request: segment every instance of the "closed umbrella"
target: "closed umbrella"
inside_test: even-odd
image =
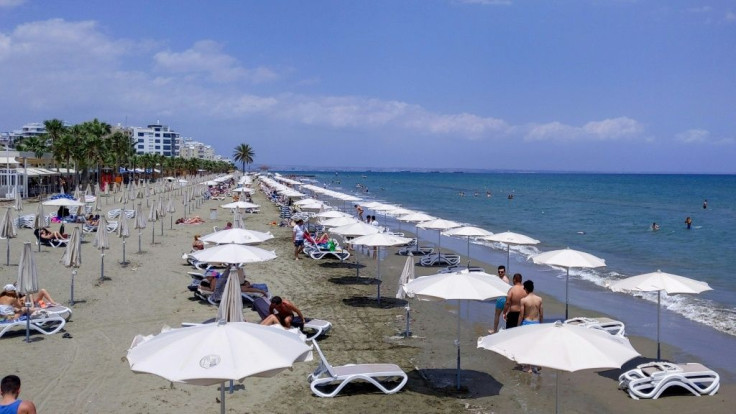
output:
[[[506,244],[507,248],[507,272],[509,271],[510,245],[531,245],[538,244],[539,240],[534,239],[530,237],[520,234],[508,231],[500,233],[490,235],[492,236],[482,237],[486,240],[498,242]]]
[[[520,364],[536,365],[571,372],[587,369],[612,368],[620,368],[623,364],[640,355],[625,337],[609,334],[605,331],[556,322],[522,326],[501,331],[478,339],[478,348],[485,348],[500,354]],[[556,379],[556,390],[559,395],[558,379],[559,374]],[[556,400],[556,412],[558,412],[558,394]]]
[[[139,240],[138,247],[139,247],[138,251],[139,255],[142,252],[141,245],[142,229],[145,229],[147,224],[146,219],[142,212],[142,204],[143,203],[139,202],[136,207],[135,220],[135,224],[134,229],[138,229],[138,242]]]
[[[98,226],[98,230],[95,235],[95,238],[93,242],[93,246],[99,250],[101,255],[101,263],[100,282],[105,281],[104,270],[104,253],[105,249],[109,248],[109,241],[106,229],[107,225],[107,221],[105,217],[100,217],[100,225]]]
[[[150,204],[150,209],[148,217],[148,221],[152,223],[156,223],[159,219],[159,215],[155,203]],[[155,244],[155,224],[152,224],[152,245]]]
[[[176,211],[175,205],[171,196],[170,194],[169,196],[166,208],[167,213],[170,215],[170,229],[173,229],[173,218],[174,214]]]
[[[227,322],[244,322],[243,314],[243,306],[239,280],[242,273],[242,279],[245,280],[242,268],[238,268],[236,273],[235,269],[230,269],[228,277],[225,286],[224,291],[219,304],[217,313],[216,320],[223,320]]]
[[[16,211],[19,211],[23,210],[23,206],[22,197],[20,191],[16,190],[15,194],[14,207]]]
[[[397,299],[404,299],[408,296],[404,286],[415,278],[415,264],[413,260],[413,255],[409,252],[406,262],[398,281],[399,287],[396,296]],[[410,306],[407,301],[406,309],[406,329],[404,334],[405,338],[411,336],[410,327]]]
[[[546,264],[552,266],[558,266],[566,268],[565,296],[565,319],[569,318],[568,308],[569,304],[568,296],[569,274],[570,268],[594,268],[606,266],[605,260],[587,253],[567,248],[566,249],[558,250],[542,253],[533,257],[533,262],[537,264]]]
[[[159,217],[159,221],[161,222],[161,236],[163,236],[164,232],[164,226],[163,219],[166,215],[166,210],[163,204],[163,200],[160,196],[156,204],[156,210]]]
[[[160,376],[170,381],[205,386],[221,383],[221,413],[225,413],[224,382],[230,380],[241,380],[249,376],[270,377],[291,366],[296,362],[311,360],[311,348],[304,343],[299,336],[287,331],[245,322],[221,322],[169,330],[137,344],[128,350],[127,357],[131,370]]]
[[[357,245],[361,245],[376,248],[377,273],[379,282],[377,286],[377,301],[380,306],[381,292],[381,286],[382,282],[380,268],[380,248],[386,246],[393,246],[404,245],[411,241],[411,239],[397,236],[386,233],[376,233],[354,238],[350,243]]]
[[[471,226],[464,226],[460,227],[454,228],[448,230],[443,233],[448,236],[459,237],[467,237],[467,245],[468,267],[470,264],[470,241],[469,243],[471,237],[478,237],[489,236],[494,234],[482,228]]]
[[[11,207],[8,207],[3,215],[2,220],[0,223],[0,238],[5,238],[7,242],[6,265],[9,266],[10,250],[10,238],[15,238],[17,235],[11,212]]]
[[[34,221],[33,226],[37,236],[38,240],[38,251],[41,252],[41,236],[40,238],[41,229],[45,226],[44,207],[43,209],[44,203],[39,203],[37,209],[36,216],[34,217]]]
[[[35,259],[30,242],[25,242],[19,263],[17,286],[18,292],[22,295],[26,295],[27,318],[26,337],[26,342],[30,342],[30,308],[33,304],[31,294],[38,292],[38,277]]]
[[[81,252],[81,242],[80,231],[78,227],[74,227],[70,238],[67,244],[61,260],[65,267],[72,268],[71,286],[70,305],[74,305],[74,279],[77,273],[77,269],[81,266],[82,261]]]
[[[235,208],[234,210],[233,208],[233,224],[234,228],[245,229],[245,225],[243,219],[243,215],[240,210],[239,208]]]
[[[121,265],[125,266],[129,263],[126,259],[126,241],[130,234],[128,220],[126,214],[123,212],[120,217],[117,232],[118,237],[123,239],[122,244],[122,260]]]
[[[633,291],[638,292],[646,292],[657,291],[657,359],[661,359],[660,339],[661,292],[664,291],[669,295],[674,294],[696,294],[712,289],[706,282],[698,281],[685,277],[667,273],[658,270],[654,272],[626,278],[609,286],[610,289],[617,292]]]
[[[445,300],[476,300],[481,301],[506,296],[510,286],[497,277],[481,272],[470,272],[466,269],[458,272],[444,273],[416,278],[405,285],[405,290],[408,295],[413,295],[422,300],[438,301]],[[457,339],[455,343],[457,350],[457,389],[460,389],[460,368],[461,364],[460,349],[460,310],[458,305],[457,320]]]

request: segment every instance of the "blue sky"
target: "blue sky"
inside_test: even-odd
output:
[[[16,129],[25,123],[59,118],[76,124],[96,117],[112,124],[141,125],[161,121],[188,137],[214,145],[218,153],[229,155],[238,143],[249,143],[256,152],[255,165],[387,168],[459,168],[623,172],[736,172],[736,3],[730,0],[696,1],[670,0],[496,0],[246,1],[70,1],[0,0],[0,132]]]

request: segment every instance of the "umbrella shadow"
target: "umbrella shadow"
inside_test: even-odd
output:
[[[331,262],[323,262],[319,264],[320,267],[330,269],[339,269],[337,268],[347,269],[364,268],[367,266],[361,263],[351,262],[329,261]]]
[[[384,309],[403,307],[408,303],[406,300],[387,297],[382,297],[379,303],[376,297],[353,296],[342,300],[345,305],[356,307],[366,307]]]
[[[597,374],[600,376],[611,379],[618,382],[619,376],[623,373],[635,368],[642,364],[658,361],[654,358],[649,358],[640,356],[633,359],[627,362],[619,369],[611,369],[603,371],[599,371]],[[664,360],[660,360],[663,362],[669,362]]]
[[[450,396],[455,396],[465,398],[479,398],[499,395],[503,385],[492,376],[486,372],[462,369],[460,373],[461,377],[461,386],[459,390],[457,388],[457,369],[421,369],[412,371],[408,373],[410,380],[407,384],[407,388],[418,393],[443,397]]]
[[[375,285],[381,283],[380,279],[374,278],[354,276],[343,276],[341,277],[334,277],[327,279],[332,283],[342,285]]]

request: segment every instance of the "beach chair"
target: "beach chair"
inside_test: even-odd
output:
[[[31,316],[30,323],[29,325],[25,315],[24,316],[16,320],[0,322],[0,339],[5,333],[16,329],[25,331],[26,327],[30,325],[30,329],[41,333],[45,335],[50,335],[59,332],[65,325],[66,321],[62,316],[50,314],[42,311],[37,316]]]
[[[424,256],[420,260],[419,264],[422,266],[436,266],[445,264],[451,266],[457,266],[460,262],[460,256],[455,254],[436,253],[432,253]]]
[[[310,318],[306,318],[302,322],[297,316],[292,323],[292,326],[296,327],[305,335],[307,340],[314,340],[324,335],[331,330],[332,326],[331,322],[325,320]],[[263,297],[259,297],[254,300],[251,308],[257,312],[261,320],[265,319],[269,315],[270,301]]]
[[[316,341],[312,341],[314,347],[320,356],[321,362],[317,369],[307,377],[313,393],[320,397],[335,397],[348,383],[356,381],[362,381],[371,383],[384,393],[392,394],[401,390],[408,380],[408,375],[396,364],[355,364],[339,366],[333,366],[329,364]],[[328,391],[324,388],[331,385],[335,387]]]
[[[467,266],[456,265],[452,266],[449,266],[444,268],[437,272],[440,273],[452,273],[461,271],[478,272],[485,272],[485,269],[481,267],[473,266]]]
[[[588,328],[599,329],[607,332],[612,335],[625,336],[625,326],[623,322],[603,317],[598,318],[576,317],[564,321],[564,324],[576,325]]]
[[[122,210],[120,209],[111,209],[107,214],[107,218],[111,220],[118,218],[121,214]]]
[[[43,246],[49,246],[54,248],[61,247],[66,247],[69,240],[67,239],[45,239],[39,237],[39,229],[34,229],[34,236],[36,240],[36,244],[40,243]]]
[[[417,247],[416,245],[409,245],[402,248],[398,250],[397,254],[404,256],[408,256],[411,252],[411,255],[416,256],[422,256],[429,255],[434,253],[434,249],[430,247],[425,246],[421,247]]]
[[[98,228],[98,226],[97,225],[93,225],[86,222],[83,224],[82,231],[84,233],[90,233],[97,232]]]
[[[118,229],[119,223],[118,221],[109,221],[106,226],[106,230],[108,233],[112,233],[116,231]]]
[[[304,246],[304,253],[313,259],[320,260],[326,257],[331,258],[337,259],[341,261],[347,260],[350,256],[350,252],[337,246],[332,250],[305,241]]]
[[[656,399],[667,389],[674,386],[684,388],[696,396],[717,394],[720,384],[720,377],[716,372],[698,363],[677,364],[666,362],[652,362],[640,365],[636,368],[626,372],[619,377],[619,388],[627,392],[632,399]]]

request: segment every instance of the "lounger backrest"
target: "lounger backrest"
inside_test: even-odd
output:
[[[312,339],[312,343],[315,350],[316,349],[320,357],[321,363],[321,368],[323,368],[328,372],[331,377],[335,377],[337,376],[332,367],[326,359],[326,358],[318,345],[317,341]]]

